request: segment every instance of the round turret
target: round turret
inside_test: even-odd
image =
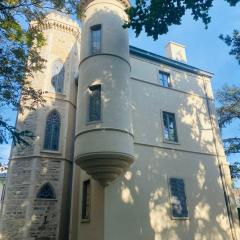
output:
[[[75,159],[77,164],[95,179],[100,181],[104,185],[113,180],[125,171],[134,160],[133,153],[133,136],[130,103],[130,90],[129,85],[130,71],[129,54],[128,31],[122,27],[127,18],[124,9],[129,6],[129,2],[126,0],[90,0],[81,2],[84,9],[84,18],[82,19],[81,54],[81,59],[79,69],[76,133],[75,152]]]

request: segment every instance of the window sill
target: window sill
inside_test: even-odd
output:
[[[172,215],[171,219],[174,220],[190,220],[190,218],[188,217],[173,217]]]
[[[43,149],[39,151],[42,153],[51,154],[59,155],[62,155],[62,153],[58,151],[46,150]]]
[[[163,143],[176,145],[180,145],[180,143],[179,142],[175,142],[166,140],[163,140]]]
[[[35,201],[50,201],[55,202],[53,201],[57,202],[57,199],[53,199],[41,198],[36,198]]]
[[[101,120],[97,120],[99,121],[88,121],[87,120],[86,125],[97,124],[103,123],[103,121]]]
[[[81,223],[90,223],[90,219],[81,219]]]

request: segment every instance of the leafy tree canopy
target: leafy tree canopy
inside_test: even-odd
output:
[[[67,1],[63,0],[1,0],[0,3],[0,110],[0,144],[7,143],[9,139],[13,139],[14,143],[27,144],[26,136],[32,138],[34,137],[30,131],[21,131],[10,125],[4,115],[3,109],[7,107],[17,111],[22,112],[26,109],[34,110],[38,106],[44,104],[45,101],[41,90],[36,90],[32,88],[29,80],[35,72],[41,71],[45,65],[45,60],[39,55],[39,50],[45,43],[44,37],[40,27],[47,12],[52,9],[76,14],[80,14],[79,3],[77,0],[71,0]],[[32,25],[30,23],[34,20],[36,24]]]
[[[174,25],[180,25],[183,17],[188,9],[195,20],[202,20],[206,27],[210,23],[211,19],[209,15],[209,10],[212,8],[214,0],[136,0],[136,4],[128,9],[126,11],[129,16],[129,22],[125,24],[125,27],[131,27],[135,32],[137,37],[144,29],[148,36],[152,36],[155,40],[158,39],[159,35],[165,34],[169,31],[169,26]],[[228,2],[230,6],[235,6],[240,0],[223,0]]]
[[[220,128],[226,127],[230,124],[235,120],[240,120],[240,88],[236,86],[224,86],[217,94],[217,98],[219,102],[222,105],[217,110],[219,118],[219,122]],[[240,153],[240,137],[235,136],[231,138],[223,139],[224,147],[225,148],[225,152],[227,155],[235,153]],[[236,163],[230,165],[230,170],[232,178],[240,178],[240,163],[238,162],[234,162]]]

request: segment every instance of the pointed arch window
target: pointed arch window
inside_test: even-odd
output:
[[[51,111],[53,112],[50,112],[47,118],[45,131],[44,148],[46,150],[48,150],[57,151],[59,147],[59,141],[60,133],[61,121],[59,113],[55,110]]]
[[[61,60],[57,60],[53,63],[52,70],[52,77],[51,82],[55,90],[55,92],[59,93],[63,93],[64,80],[65,74],[65,70],[63,62]]]
[[[56,195],[53,187],[50,183],[45,183],[40,189],[37,194],[37,198],[42,199],[56,199]]]

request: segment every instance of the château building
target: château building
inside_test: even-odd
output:
[[[235,203],[231,190],[231,180],[219,133],[216,117],[211,82],[213,75],[207,71],[188,65],[184,46],[171,42],[166,47],[166,58],[129,45],[128,31],[121,26],[127,18],[124,9],[129,6],[129,0],[81,0],[84,11],[81,27],[67,16],[55,12],[49,13],[42,27],[47,42],[40,54],[48,61],[45,70],[36,74],[31,80],[33,88],[45,91],[46,104],[35,111],[26,111],[17,117],[17,128],[31,130],[36,137],[28,148],[13,147],[11,152],[7,183],[0,227],[0,239],[5,240],[233,240],[240,240],[239,225]]]

